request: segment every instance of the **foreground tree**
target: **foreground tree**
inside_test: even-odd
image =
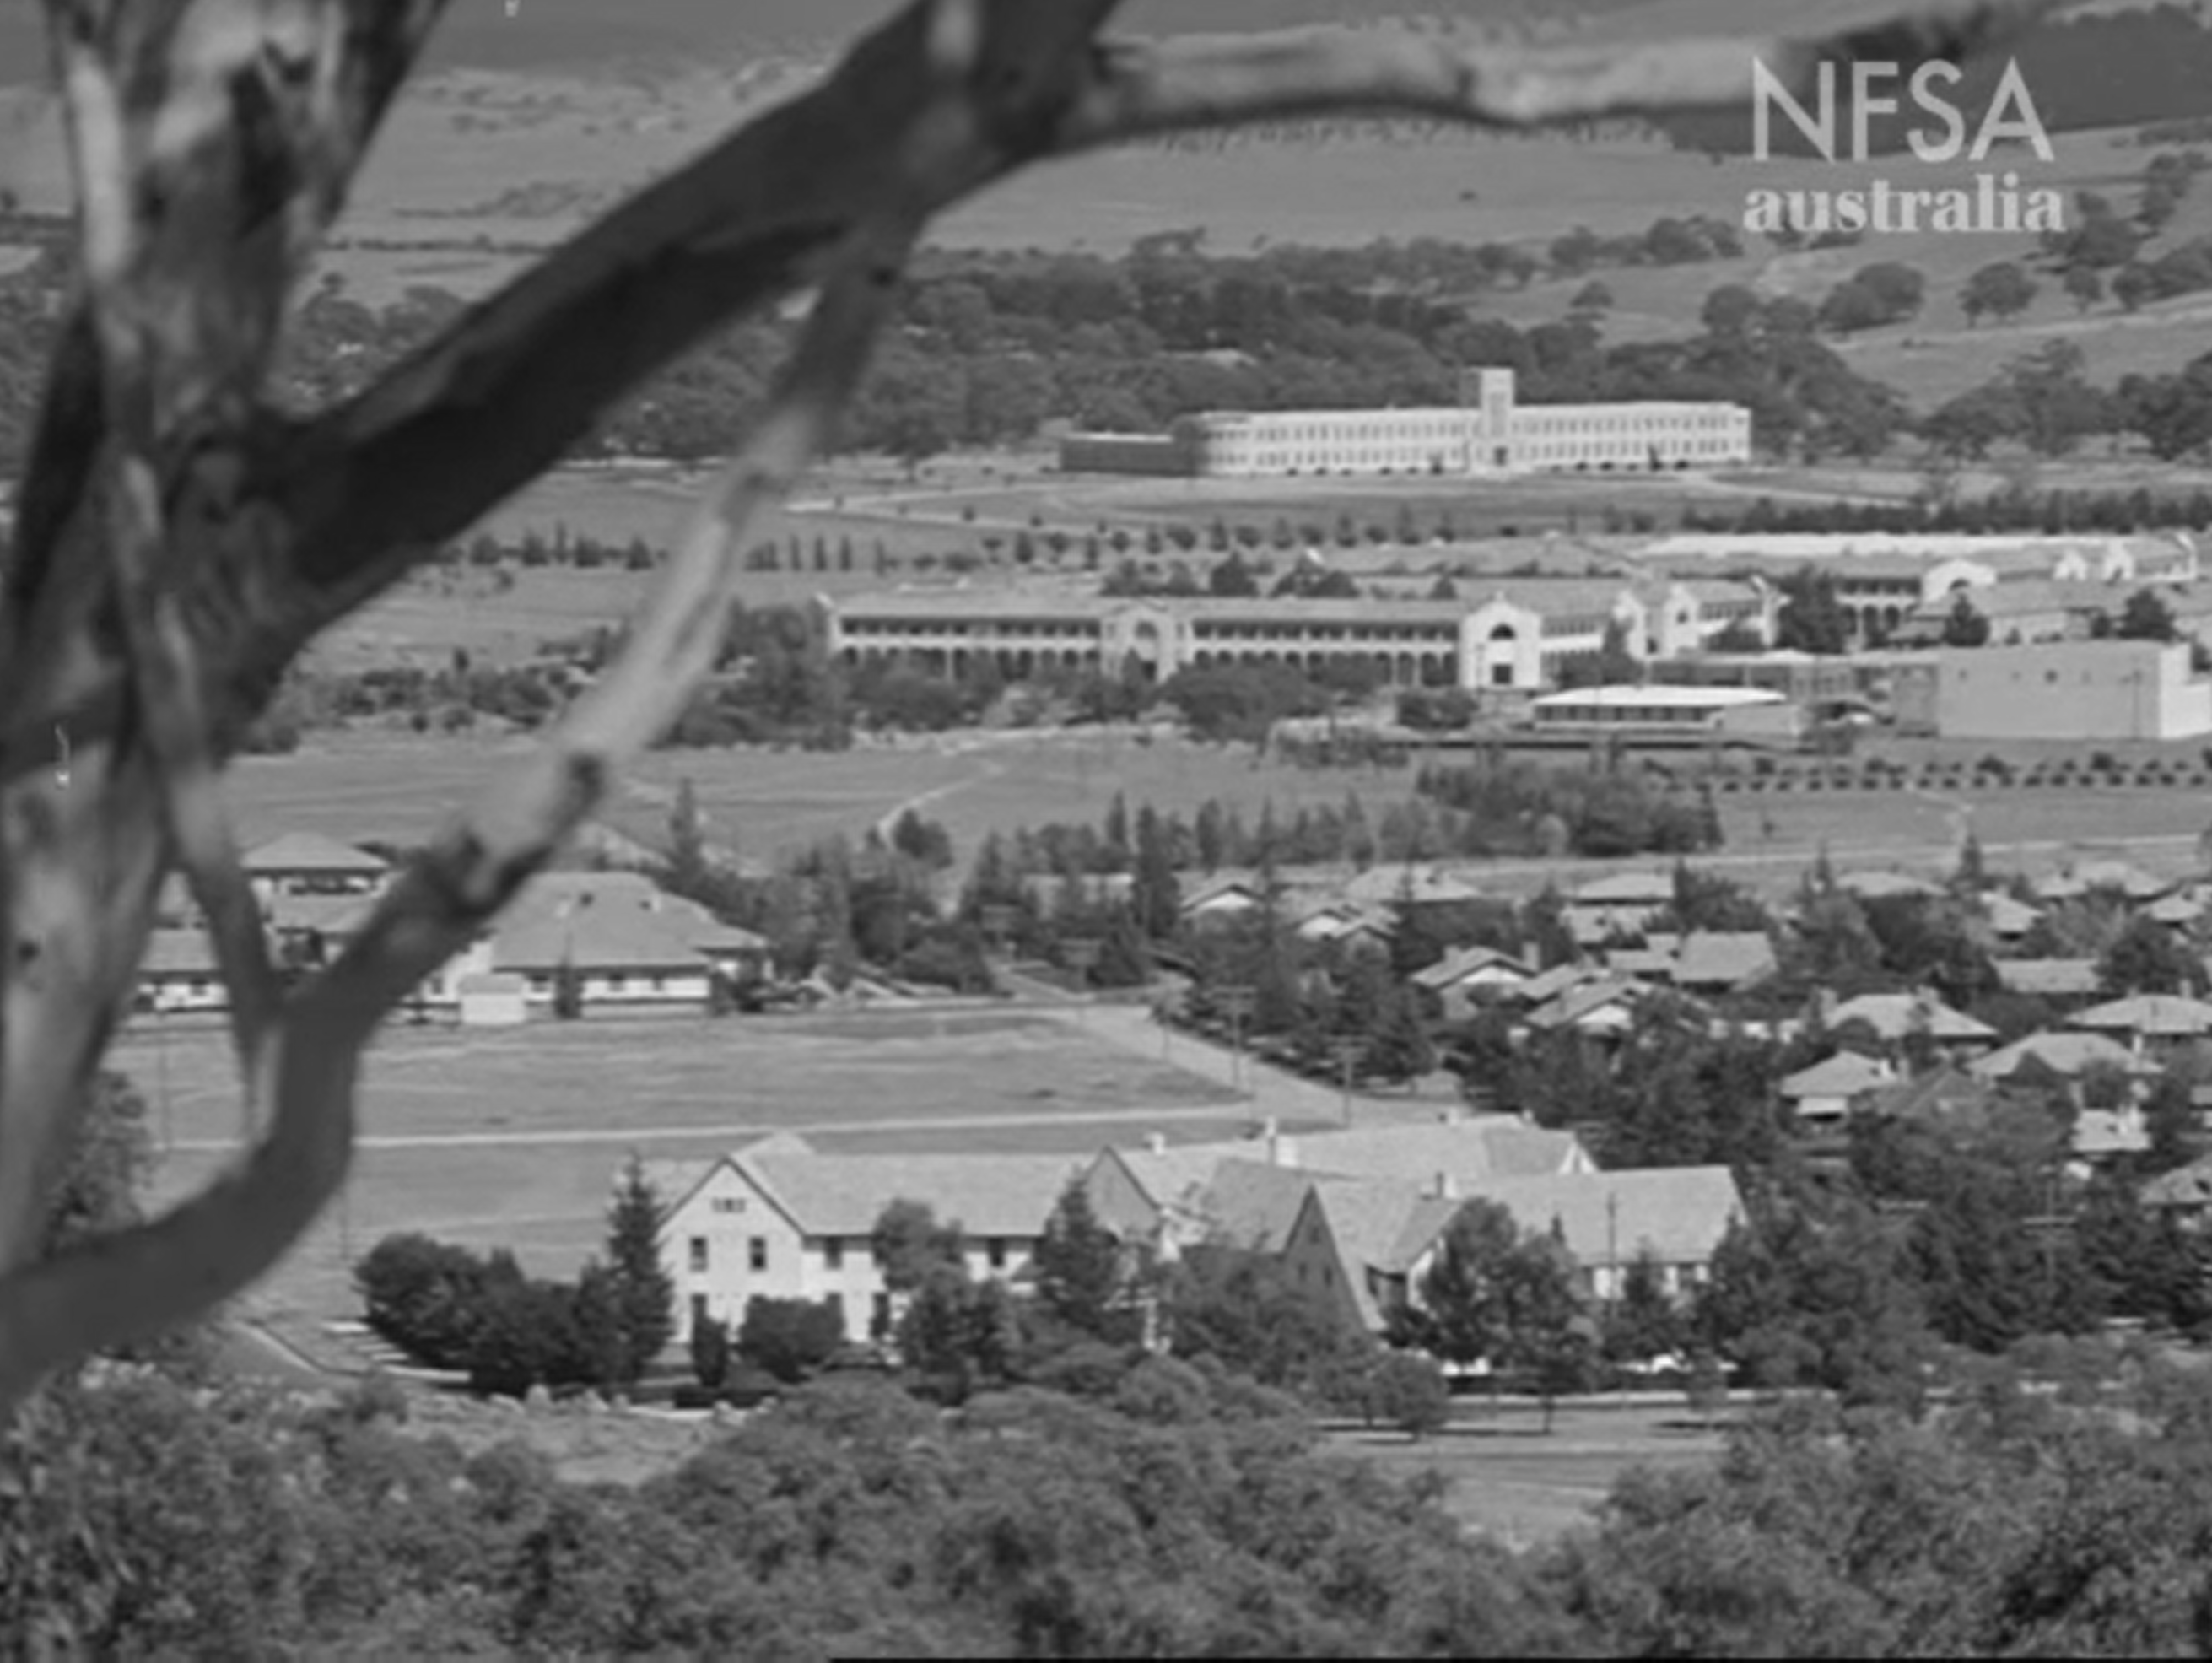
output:
[[[0,897],[13,937],[0,1018],[0,1406],[75,1358],[198,1318],[256,1279],[296,1241],[344,1180],[362,1052],[385,1018],[505,905],[600,802],[618,771],[677,720],[717,657],[750,529],[823,448],[897,303],[899,273],[932,216],[1032,161],[1193,128],[1378,107],[1515,129],[1744,102],[1754,54],[1803,97],[1824,58],[1913,64],[1996,45],[2046,0],[1941,0],[1820,40],[1528,48],[1377,31],[1146,45],[1101,40],[1114,0],[916,0],[864,39],[831,73],[611,212],[356,396],[303,415],[277,408],[269,391],[289,309],[391,107],[447,8],[429,0],[46,0],[78,190],[82,281],[60,323],[0,593],[0,682],[8,714],[0,807]],[[527,761],[414,857],[337,961],[292,988],[279,986],[222,804],[222,769],[301,649],[553,463],[641,382],[734,320],[808,289],[817,293],[799,342],[737,460],[688,526],[623,649]],[[109,1040],[124,1016],[162,878],[180,867],[208,918],[233,1008],[251,1154],[165,1218],[42,1258],[45,1220]]]

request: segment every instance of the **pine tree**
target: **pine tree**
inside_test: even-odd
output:
[[[1037,1296],[1044,1309],[1071,1329],[1102,1338],[1119,1338],[1116,1307],[1123,1279],[1120,1243],[1096,1217],[1086,1190],[1079,1179],[1066,1185],[1032,1258]]]
[[[659,1249],[662,1201],[635,1154],[626,1164],[608,1214],[607,1271],[620,1337],[621,1380],[630,1383],[640,1378],[668,1343],[674,1331],[674,1283],[662,1264]]]

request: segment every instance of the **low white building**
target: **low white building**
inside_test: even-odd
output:
[[[2212,734],[2212,679],[2193,669],[2191,646],[2139,641],[2091,640],[2043,643],[2031,646],[1943,649],[1934,655],[1935,731],[1942,739],[2077,741],[2179,740]]]
[[[878,1220],[895,1200],[927,1203],[940,1225],[959,1225],[968,1270],[975,1278],[1019,1282],[1064,1189],[1086,1163],[1051,1155],[848,1155],[821,1153],[797,1136],[780,1135],[758,1141],[718,1160],[655,1174],[666,1208],[660,1237],[662,1262],[678,1289],[678,1340],[685,1341],[702,1318],[738,1325],[752,1297],[833,1302],[842,1313],[848,1339],[864,1343],[895,1313],[869,1240]]]

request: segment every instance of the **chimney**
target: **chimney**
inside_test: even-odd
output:
[[[1168,1142],[1164,1133],[1154,1132],[1147,1135],[1144,1143],[1148,1153],[1157,1155],[1165,1154],[1168,1148]]]
[[[1434,1174],[1430,1185],[1430,1194],[1434,1198],[1449,1200],[1458,1198],[1458,1187],[1455,1179],[1449,1172],[1439,1171]]]
[[[1823,986],[1815,990],[1814,1014],[1816,1026],[1825,1027],[1831,1024],[1838,1002],[1832,989]]]

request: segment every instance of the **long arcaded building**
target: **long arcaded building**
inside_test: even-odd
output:
[[[1348,659],[1366,659],[1386,683],[1532,694],[1557,684],[1565,660],[1597,652],[1615,624],[1630,653],[1641,661],[1668,661],[1701,652],[1734,624],[1771,643],[1778,605],[1774,591],[1757,582],[1520,578],[1497,580],[1455,600],[1111,597],[1066,591],[937,588],[826,600],[832,651],[847,662],[897,661],[931,674],[962,675],[988,660],[1010,678],[1055,669],[1094,668],[1164,679],[1186,668],[1268,662],[1311,671]]]
[[[1512,369],[1491,369],[1467,372],[1458,407],[1204,413],[1178,419],[1164,436],[1073,433],[1060,443],[1062,471],[1209,478],[1362,475],[1499,476],[1547,472],[1649,472],[1744,465],[1752,460],[1752,420],[1747,407],[1726,403],[1655,401],[1591,405],[1520,405]]]

